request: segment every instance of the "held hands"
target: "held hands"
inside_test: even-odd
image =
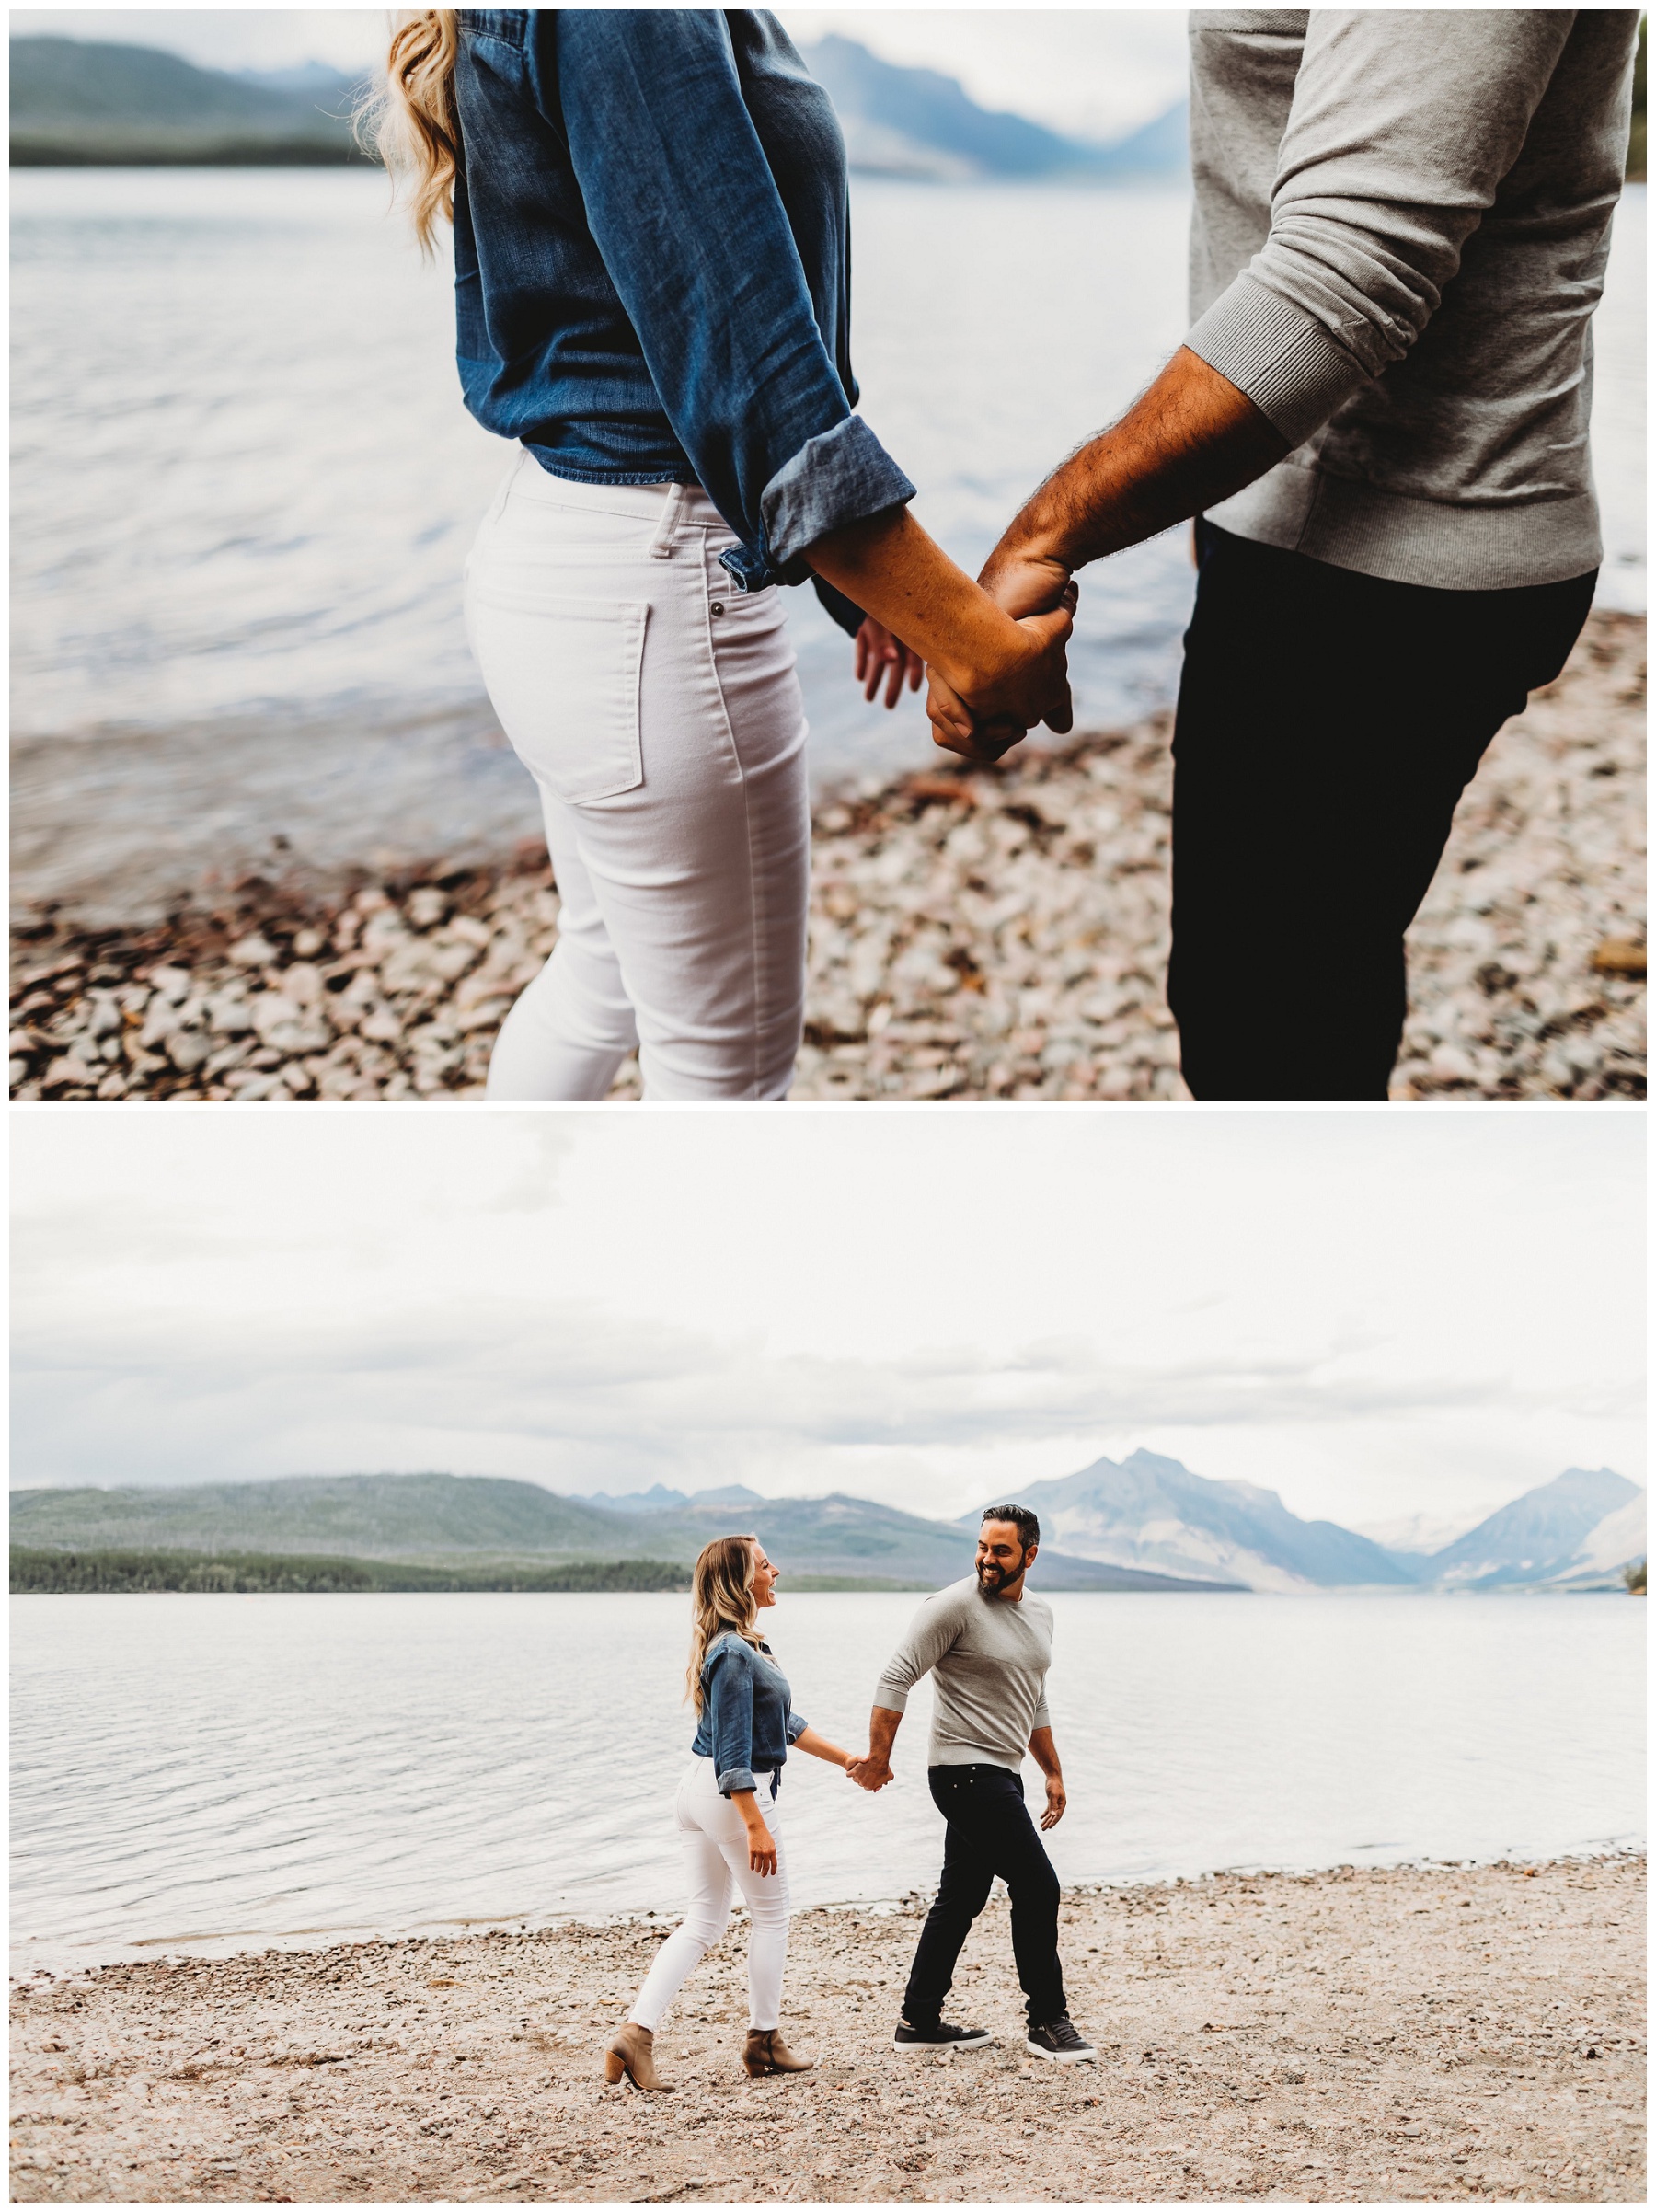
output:
[[[864,1757],[848,1759],[845,1770],[850,1779],[867,1791],[876,1791],[894,1780],[892,1770],[886,1761],[876,1758],[871,1753]]]
[[[1079,592],[1065,569],[1052,559],[1009,556],[997,549],[982,573],[982,587],[1015,619],[1022,637],[1008,662],[972,686],[969,697],[956,691],[934,669],[930,670],[927,711],[936,744],[973,761],[995,761],[1041,720],[1056,732],[1067,732],[1074,724],[1064,656]]]

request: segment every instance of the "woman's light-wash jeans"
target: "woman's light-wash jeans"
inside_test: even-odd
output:
[[[776,1100],[787,1095],[802,1027],[809,852],[804,709],[777,589],[742,593],[717,558],[736,540],[702,491],[681,486],[601,486],[555,478],[522,452],[485,518],[466,565],[467,632],[501,727],[538,785],[560,905],[558,946],[506,1018],[490,1063],[491,1100],[602,1100],[627,1054],[638,1048],[647,1100]]]
[[[747,1830],[734,1803],[719,1794],[713,1759],[696,1756],[681,1781],[674,1810],[690,1884],[690,1905],[684,1922],[661,1948],[627,2018],[653,2033],[673,1999],[707,1952],[720,1940],[730,1918],[734,1887],[739,1886],[751,1918],[748,1964],[750,2025],[762,2031],[777,2028],[788,1945],[788,1899],[785,1848],[767,1773],[755,1773],[758,1803],[777,1849],[777,1873],[764,1877],[752,1872]]]

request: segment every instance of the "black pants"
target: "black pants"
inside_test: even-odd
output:
[[[1010,1895],[1014,1958],[1031,2023],[1041,2024],[1066,2012],[1057,1943],[1060,1884],[1025,1805],[1021,1776],[997,1765],[937,1766],[927,1770],[931,1793],[948,1824],[940,1886],[922,1931],[904,1996],[903,2017],[915,2027],[935,2025],[952,1983],[953,1970],[972,1922],[986,1904],[995,1876],[1005,1879]]]
[[[1596,576],[1503,591],[1449,591],[1380,580],[1233,536],[1204,522],[1198,526],[1200,584],[1186,645],[1174,743],[1173,942],[1167,997],[1180,1031],[1183,1076],[1195,1098],[1210,1100],[1384,1100],[1407,1012],[1404,938],[1441,858],[1458,799],[1497,730],[1561,669],[1589,610]]]

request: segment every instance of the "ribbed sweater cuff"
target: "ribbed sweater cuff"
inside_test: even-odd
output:
[[[1350,395],[1370,381],[1364,369],[1315,317],[1246,273],[1239,275],[1198,320],[1184,340],[1185,346],[1246,394],[1287,441],[1292,450],[1325,423]]]

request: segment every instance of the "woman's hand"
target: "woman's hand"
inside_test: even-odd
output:
[[[911,691],[917,691],[924,673],[924,661],[873,616],[866,616],[856,637],[855,674],[863,687],[865,699],[873,702],[883,678],[886,684],[885,708],[894,709],[905,683]]]
[[[777,1871],[777,1848],[758,1809],[755,1795],[753,1791],[733,1792],[730,1801],[736,1805],[746,1828],[752,1871],[763,1876],[774,1876]]]

